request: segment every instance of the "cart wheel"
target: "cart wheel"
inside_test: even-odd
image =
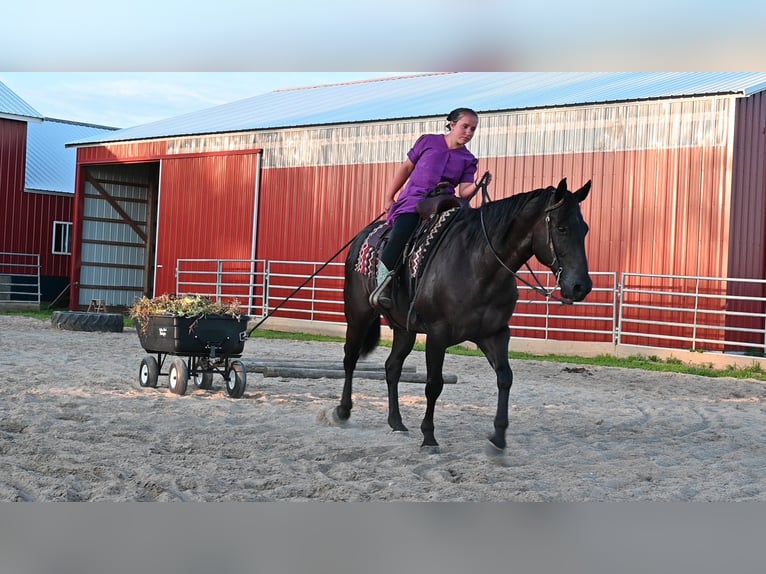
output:
[[[198,372],[192,379],[194,386],[199,389],[208,390],[212,389],[213,373],[211,372]]]
[[[147,387],[156,388],[158,383],[159,369],[157,361],[153,356],[148,355],[142,359],[139,372],[139,383],[141,387]]]
[[[172,363],[169,372],[169,387],[172,392],[179,395],[184,395],[186,391],[189,377],[188,373],[188,369],[184,360],[180,358],[176,358]]]
[[[226,382],[226,389],[229,395],[233,398],[239,398],[243,396],[246,386],[246,371],[244,365],[241,361],[236,360],[231,362],[231,363]]]

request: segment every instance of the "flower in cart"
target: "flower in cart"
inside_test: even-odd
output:
[[[150,315],[173,315],[183,317],[203,317],[207,315],[227,315],[239,319],[242,315],[241,306],[239,300],[235,298],[226,303],[213,301],[202,295],[190,295],[178,296],[166,294],[153,298],[142,297],[130,309],[130,317],[138,322],[142,329],[146,330]]]

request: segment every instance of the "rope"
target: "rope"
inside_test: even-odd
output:
[[[249,337],[254,330],[256,329],[277,311],[299,291],[321,272],[326,267],[347,248],[351,245],[356,238],[356,236],[354,236],[302,283],[297,287],[270,312],[269,312],[252,328],[248,331],[247,336]],[[374,219],[370,221],[367,225],[374,223],[383,217],[387,213],[383,211]]]

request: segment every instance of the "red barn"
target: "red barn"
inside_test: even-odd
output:
[[[68,287],[71,262],[71,235],[76,151],[65,147],[66,142],[109,132],[115,129],[74,122],[45,118],[0,82],[0,214],[0,301],[52,302]]]
[[[420,133],[443,132],[445,116],[454,107],[469,106],[480,112],[480,127],[469,148],[480,158],[479,169],[493,172],[492,195],[497,198],[557,183],[564,176],[574,188],[592,179],[593,191],[582,209],[592,228],[587,243],[591,269],[640,283],[633,275],[766,279],[763,249],[766,177],[764,173],[766,114],[766,73],[446,73],[278,91],[191,114],[71,143],[78,151],[72,308],[84,307],[93,297],[128,306],[138,296],[177,291],[177,260],[194,258],[322,262],[381,211],[383,187]],[[643,345],[641,323],[657,323],[653,294],[641,299],[633,340]],[[763,295],[762,283],[749,287],[710,287],[711,291],[743,289]],[[722,329],[729,321],[746,324],[763,320],[728,317],[717,322]],[[740,304],[763,313],[763,302],[727,303],[727,309]],[[684,329],[669,322],[664,330],[683,339]],[[572,328],[569,337],[589,339]]]

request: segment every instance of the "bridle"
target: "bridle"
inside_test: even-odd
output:
[[[554,273],[556,280],[556,284],[552,290],[547,290],[526,261],[524,265],[527,269],[537,284],[533,284],[508,267],[502,260],[492,245],[485,226],[483,209],[480,209],[480,217],[481,225],[484,237],[491,252],[502,267],[512,274],[516,279],[547,299],[552,298],[564,304],[573,304],[568,300],[560,297],[554,294],[555,289],[559,286],[560,277],[563,271],[563,267],[559,265],[558,271]],[[553,256],[550,266],[551,270],[558,260],[552,233],[551,212],[563,206],[565,200],[563,199],[545,209],[545,218],[547,238],[547,244]],[[485,201],[488,196],[484,195]]]

